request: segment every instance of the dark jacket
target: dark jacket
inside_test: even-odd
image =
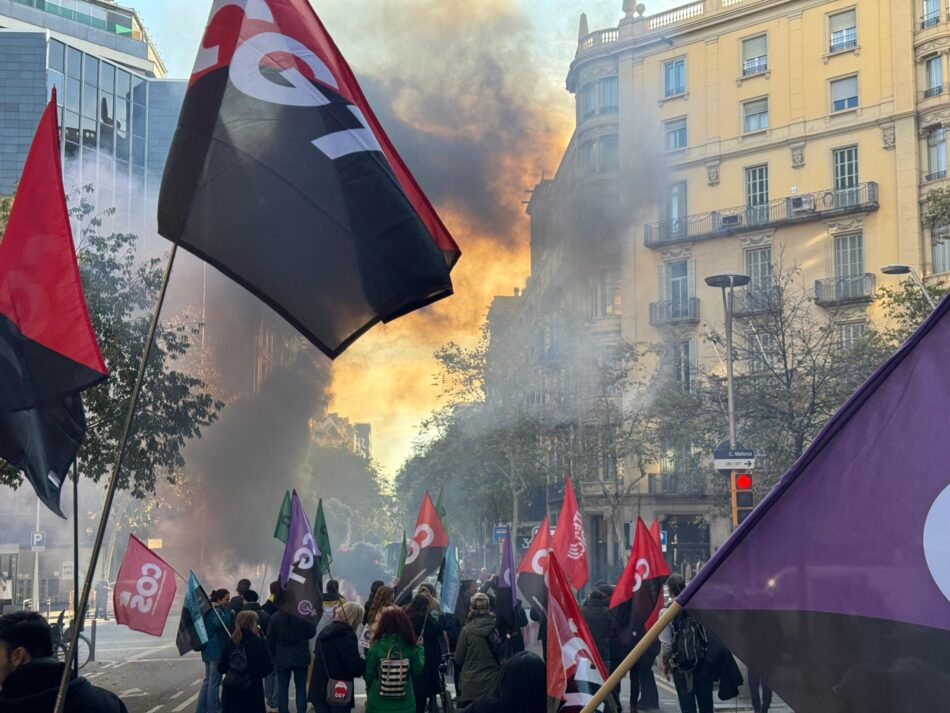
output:
[[[487,638],[495,627],[495,615],[488,614],[471,617],[462,632],[455,653],[456,666],[461,668],[460,681],[460,695],[463,702],[469,702],[483,695],[494,693],[497,687],[501,668],[500,662],[492,651]]]
[[[320,632],[315,643],[314,656],[309,686],[308,700],[312,703],[317,711],[326,710],[326,691],[329,679],[351,681],[363,675],[365,670],[365,662],[359,652],[357,636],[347,623],[340,621],[333,621]],[[351,701],[350,708],[355,707]]]
[[[413,680],[413,686],[416,698],[423,697],[427,698],[439,694],[440,690],[439,668],[442,656],[443,628],[440,617],[434,612],[426,616],[415,614],[410,618],[417,637],[422,634],[425,659],[423,672]]]
[[[229,629],[233,626],[235,615],[228,607],[215,607],[204,614],[204,622],[210,640],[201,652],[202,660],[206,662],[216,662],[220,660],[224,646],[230,634]]]
[[[0,713],[51,713],[54,708],[64,664],[52,659],[36,659],[15,669],[5,680],[0,695]],[[128,713],[126,707],[114,693],[96,687],[83,677],[71,679],[68,687],[64,707],[64,713]]]
[[[609,608],[609,603],[606,599],[598,600],[589,599],[582,608],[582,613],[590,631],[596,646],[605,664],[609,669],[611,665],[611,638],[615,633],[617,625],[614,617]]]
[[[244,629],[241,644],[245,651],[248,662],[248,673],[252,680],[251,690],[236,690],[222,685],[222,713],[259,713],[265,710],[263,680],[274,668],[264,639],[248,629]],[[230,655],[236,649],[230,638],[225,646],[217,669],[225,678],[229,667]]]
[[[271,618],[271,614],[263,609],[259,602],[253,602],[249,603],[245,603],[242,610],[245,611],[255,611],[258,615],[258,624],[263,632],[266,634],[268,624]]]
[[[310,659],[309,640],[315,636],[316,632],[315,626],[280,609],[270,620],[266,637],[267,645],[273,661],[274,670],[279,671],[308,666]]]

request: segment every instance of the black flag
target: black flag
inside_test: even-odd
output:
[[[281,586],[281,592],[278,601],[278,607],[286,612],[315,624],[322,615],[322,579],[318,563],[321,552],[314,538],[310,524],[294,489],[291,499],[291,516],[288,537],[282,561],[279,578]]]

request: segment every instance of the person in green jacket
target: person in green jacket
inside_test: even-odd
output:
[[[497,633],[495,616],[491,611],[490,597],[483,593],[477,593],[471,597],[469,616],[458,640],[454,657],[457,670],[461,669],[460,680],[460,707],[464,707],[481,696],[494,694],[498,684],[501,670],[501,664],[498,651],[494,650],[490,641],[493,635],[498,638],[499,646],[501,641]]]
[[[415,713],[415,699],[412,686],[412,678],[421,674],[424,667],[424,650],[422,645],[417,644],[416,636],[409,618],[401,608],[392,607],[383,611],[370,646],[366,652],[366,670],[364,676],[367,692],[366,713]],[[388,681],[390,694],[386,695],[381,677],[381,662],[386,658],[409,659],[409,668],[404,677],[404,685],[393,686],[393,681]],[[392,688],[402,689],[403,695],[392,695]]]

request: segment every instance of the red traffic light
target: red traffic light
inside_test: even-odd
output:
[[[748,490],[752,489],[752,476],[747,473],[740,473],[736,475],[736,490]]]

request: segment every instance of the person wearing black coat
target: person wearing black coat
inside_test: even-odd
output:
[[[611,658],[610,641],[616,627],[616,622],[609,608],[609,603],[602,592],[595,589],[589,595],[582,608],[582,613],[593,638],[595,644],[606,667],[611,668]]]
[[[417,713],[423,713],[426,709],[427,701],[440,693],[439,667],[442,659],[442,644],[444,636],[444,630],[437,610],[431,610],[432,600],[428,595],[419,593],[412,599],[407,611],[416,636],[422,638],[424,651],[424,667],[422,673],[412,679]]]
[[[308,699],[313,705],[315,713],[329,713],[340,708],[331,709],[326,699],[327,688],[330,679],[348,681],[352,687],[354,679],[363,675],[365,671],[365,660],[360,656],[358,642],[354,627],[362,622],[364,615],[364,607],[354,602],[346,602],[336,611],[335,619],[322,630],[316,640],[314,651],[314,659],[311,671]],[[353,710],[355,703],[351,699],[348,708]]]
[[[259,596],[255,590],[249,590],[244,596],[245,602],[242,611],[252,611],[256,613],[258,617],[258,625],[263,633],[266,634],[268,624],[271,618],[271,613],[263,609],[259,601]]]
[[[240,611],[235,622],[234,632],[226,644],[221,658],[218,663],[218,671],[223,675],[222,688],[222,713],[265,713],[265,704],[263,679],[272,672],[273,667],[265,639],[260,634],[256,611]],[[243,675],[237,674],[231,670],[232,654],[239,648],[243,649],[247,660],[247,668],[246,677],[250,679],[250,685],[232,685],[233,682],[244,679]]]
[[[306,696],[307,672],[310,661],[309,641],[316,635],[316,627],[309,623],[282,610],[278,610],[269,621],[266,639],[277,676],[277,700],[279,713],[289,713],[289,688],[292,675],[294,682],[297,713],[305,713],[307,705]]]

